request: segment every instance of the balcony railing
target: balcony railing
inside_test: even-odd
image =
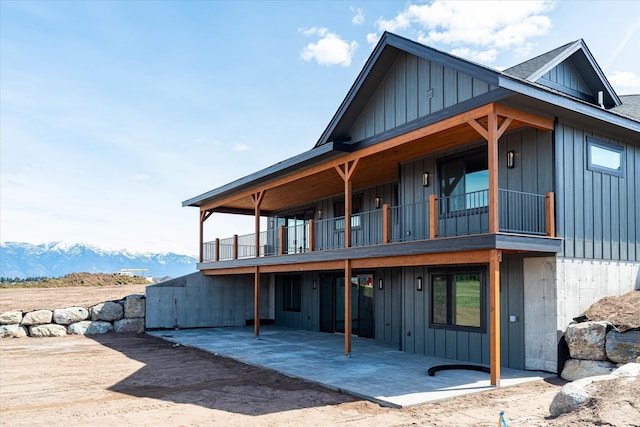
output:
[[[489,211],[488,190],[474,192],[437,198],[434,194],[429,201],[391,207],[385,205],[380,209],[351,215],[351,247],[359,247],[437,238],[483,234],[489,232]],[[256,256],[256,234],[251,234],[203,243],[203,261],[218,261],[300,253],[345,248],[345,216],[315,221],[309,220],[290,226],[261,232],[259,236],[259,252]],[[544,236],[555,236],[553,192],[543,195],[499,189],[498,219],[500,232]]]

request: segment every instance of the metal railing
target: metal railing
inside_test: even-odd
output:
[[[464,194],[437,198],[432,196],[435,203],[431,208],[429,201],[384,208],[351,215],[351,247],[359,247],[428,239],[432,236],[441,237],[463,236],[487,233],[489,229],[489,210],[488,189]],[[313,228],[309,221],[280,229],[271,229],[260,233],[259,253],[256,255],[255,234],[251,234],[203,243],[203,261],[240,259],[283,254],[291,254],[345,248],[345,216],[313,221]],[[546,195],[499,189],[498,198],[498,223],[500,232],[534,235],[554,235],[553,212],[553,192]],[[385,209],[389,210],[385,220]],[[430,215],[435,216],[430,222]]]

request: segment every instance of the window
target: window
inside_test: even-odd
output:
[[[284,276],[282,279],[283,311],[301,312],[301,276]]]
[[[484,275],[481,271],[465,270],[461,271],[435,272],[431,274],[431,327],[448,328],[482,332],[484,329],[484,302],[483,293],[484,285]]]
[[[587,146],[587,151],[588,169],[592,171],[606,173],[620,177],[624,176],[624,169],[625,157],[624,148],[625,147],[605,142],[586,136]]]
[[[448,213],[488,206],[488,163],[486,150],[469,153],[462,157],[449,158],[439,163],[440,189],[441,202],[440,207],[442,213]]]
[[[339,231],[344,230],[345,226],[345,203],[343,199],[342,201],[334,202],[335,230]],[[352,197],[352,206],[351,227],[354,228],[360,227],[361,223],[359,214],[361,209],[362,199],[359,197]]]

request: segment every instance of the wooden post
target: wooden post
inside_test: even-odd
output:
[[[233,237],[233,259],[236,260],[238,259],[238,236],[236,233]]]
[[[283,255],[285,252],[284,248],[285,246],[285,232],[284,225],[281,225],[279,228],[279,238],[280,242],[279,255]]]
[[[312,252],[314,251],[314,247],[315,241],[314,243],[315,228],[315,224],[313,219],[309,219],[309,232],[308,230],[309,235],[308,237],[309,243],[309,251]]]
[[[204,241],[204,222],[212,215],[213,211],[200,211],[199,232],[199,242],[200,246],[199,255],[199,261],[202,263],[204,259],[204,247],[203,249]]]
[[[345,295],[344,299],[345,303],[344,308],[345,329],[344,334],[345,341],[344,342],[344,347],[345,357],[350,357],[352,346],[352,315],[351,308],[352,304],[351,281],[351,274],[352,276],[350,260],[346,258],[345,263]]]
[[[488,115],[488,130],[487,134],[488,148],[488,162],[489,184],[488,194],[489,212],[489,233],[496,234],[499,230],[498,207],[498,140],[499,136],[498,133],[497,114],[493,112]]]
[[[438,234],[438,200],[436,194],[430,194],[429,197],[429,235],[430,239],[435,239]]]
[[[266,191],[264,190],[256,193],[252,194],[252,201],[254,206],[255,226],[255,258],[259,257],[260,253],[260,206],[263,200]]]
[[[383,204],[382,211],[383,240],[383,244],[387,244],[390,243],[391,237],[391,231],[390,210],[390,206],[387,204]]]
[[[555,230],[555,196],[553,192],[547,192],[546,197],[546,235],[550,237],[556,237]]]
[[[215,256],[214,254],[215,261],[219,261],[220,259],[220,242],[219,238],[216,238],[215,241]]]
[[[498,387],[500,386],[500,292],[500,271],[501,251],[492,249],[489,255],[490,260],[489,265],[490,299],[490,379],[491,385]]]
[[[254,338],[258,337],[260,333],[260,305],[259,307],[260,301],[260,275],[259,268],[260,267],[256,266],[254,276]]]
[[[356,160],[346,162],[342,165],[335,166],[335,168],[344,181],[345,203],[345,225],[344,229],[345,235],[344,239],[345,241],[345,248],[351,247],[351,222],[352,200],[352,176],[358,164],[359,159],[354,159]]]

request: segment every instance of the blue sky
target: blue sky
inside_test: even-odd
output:
[[[91,243],[109,249],[197,254],[198,248],[198,209],[181,207],[180,202],[312,148],[328,123],[385,29],[499,70],[582,37],[619,95],[640,92],[640,1],[488,2],[365,2],[333,1],[329,2],[107,1],[46,2],[1,0],[0,7],[0,240],[36,243],[54,241]],[[207,222],[206,239],[252,232],[253,219],[214,215]]]

